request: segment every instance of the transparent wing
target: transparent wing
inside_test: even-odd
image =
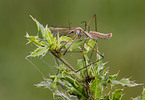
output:
[[[59,33],[60,36],[64,35],[64,36],[68,34],[72,29],[75,29],[71,27],[59,26],[53,26],[49,27],[49,28],[53,35],[54,34],[55,35]]]

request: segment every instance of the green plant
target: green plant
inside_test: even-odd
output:
[[[59,36],[59,33],[55,38],[47,26],[44,28],[37,20],[32,17],[32,19],[36,22],[38,29],[38,35],[36,36],[30,36],[27,32],[26,37],[29,42],[27,43],[32,43],[36,45],[37,47],[38,48],[25,58],[30,57],[43,56],[47,53],[50,53],[59,60],[57,68],[59,71],[56,75],[52,75],[47,78],[44,77],[44,81],[41,82],[41,83],[34,85],[38,87],[43,87],[47,88],[53,92],[54,96],[54,98],[57,97],[67,100],[77,100],[75,99],[84,100],[121,100],[123,94],[124,87],[134,87],[140,85],[135,83],[128,78],[123,78],[120,80],[117,79],[118,75],[118,73],[113,75],[109,75],[109,71],[108,67],[105,67],[107,63],[103,63],[102,58],[101,56],[96,53],[96,61],[94,62],[90,62],[90,58],[88,57],[88,53],[93,49],[90,47],[94,47],[95,43],[95,39],[89,39],[84,41],[84,39],[78,39],[72,44],[68,50],[71,52],[79,49],[80,50],[82,51],[83,59],[78,59],[77,62],[77,68],[81,70],[78,70],[74,69],[74,67],[69,64],[63,57],[61,53],[60,49],[62,46],[64,50],[65,49],[69,47],[69,45],[63,45],[69,40],[68,44],[72,43],[73,41],[70,37],[64,36]],[[132,99],[135,100],[145,100],[145,89],[143,89],[143,92],[141,96]],[[116,85],[120,85],[123,87],[121,90],[120,88],[116,89]]]

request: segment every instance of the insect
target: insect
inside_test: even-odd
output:
[[[92,39],[93,39],[97,40],[98,38],[105,39],[110,39],[112,37],[112,33],[105,34],[93,31],[88,31],[90,32],[85,31],[80,27],[76,27],[75,29],[70,31],[68,34],[73,33],[73,32],[76,33],[76,36],[77,34],[80,39],[83,35],[86,35]]]
[[[96,19],[96,17],[95,13],[87,25],[85,21],[82,22],[85,22],[85,30],[84,30],[80,27],[73,28],[73,27],[60,26],[58,25],[50,27],[49,28],[53,34],[55,34],[59,32],[59,33],[63,33],[60,35],[68,35],[72,33],[76,33],[77,36],[78,34],[78,38],[80,38],[84,35],[86,35],[91,38],[97,40],[98,38],[105,39],[110,39],[112,37],[112,33],[104,34],[99,32],[95,32],[97,31]],[[96,31],[86,31],[86,30],[89,26],[90,23],[95,16],[95,29]]]
[[[73,33],[75,33],[75,36],[74,34],[71,40],[73,40],[71,44],[70,44],[66,50],[63,55],[65,55],[69,49],[71,45],[75,42],[76,39],[80,38],[85,35],[92,39],[98,40],[98,38],[105,39],[110,39],[112,37],[112,33],[104,34],[99,32],[93,31],[86,31],[86,30],[89,26],[90,22],[94,19],[92,18],[95,18],[95,29],[97,30],[96,20],[96,16],[95,13],[87,25],[85,21],[82,22],[85,22],[85,30],[84,30],[80,27],[76,27],[76,28],[61,26],[63,27],[57,26],[49,27],[49,29],[53,32],[51,33],[55,33],[53,34],[60,32],[63,34],[61,35],[65,35],[67,36]],[[89,46],[89,44],[85,43],[96,52],[101,56],[104,57],[92,47]],[[70,40],[68,41],[58,50],[61,51],[64,46],[69,42],[70,42]]]

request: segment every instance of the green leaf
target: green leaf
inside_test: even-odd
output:
[[[90,84],[90,90],[92,94],[92,95],[95,100],[98,99],[98,100],[101,99],[102,91],[102,86],[98,78],[97,80],[95,76],[95,80]]]
[[[119,73],[112,75],[109,76],[107,83],[110,83],[114,81],[117,81],[117,78]],[[112,87],[116,84],[114,83],[112,83],[111,86]]]
[[[38,38],[42,38],[42,36],[44,40],[45,38],[44,29],[43,25],[42,25],[35,19],[30,15],[30,17],[34,20],[37,25],[38,31],[40,37]]]
[[[141,84],[137,84],[133,82],[135,81],[130,81],[129,78],[123,78],[119,81],[115,80],[111,81],[112,85],[116,85],[117,84],[121,85],[125,87],[134,87],[139,85],[143,85]]]
[[[42,41],[41,42],[38,38],[38,36],[29,36],[28,32],[26,35],[26,39],[27,37],[29,41],[28,43],[32,42],[34,44],[38,47],[41,46],[43,47],[46,46],[46,43]]]
[[[47,52],[49,49],[47,46],[45,47],[41,47],[37,48],[34,52],[30,53],[32,54],[26,57],[34,57],[42,55],[42,56],[47,53]]]
[[[110,96],[108,95],[106,95],[103,100],[110,100]]]
[[[49,45],[53,45],[51,44],[54,42],[53,35],[52,36],[50,29],[49,31],[49,27],[48,29],[46,25],[46,28],[44,30],[44,34],[47,41]]]
[[[84,66],[84,60],[82,59],[78,59],[77,64],[78,68],[83,68]]]
[[[100,70],[104,69],[105,66],[104,65],[103,61],[101,60],[97,63],[98,65],[97,71],[100,72]]]
[[[145,100],[145,88],[143,88],[143,90],[142,95],[134,98],[131,99],[133,100]]]
[[[67,42],[67,41],[71,40],[70,37],[65,36],[61,36],[60,38],[60,42],[64,41]]]
[[[71,38],[65,36],[62,36],[60,37],[60,41],[62,43],[62,42],[69,42],[65,45],[65,48],[68,48],[69,47],[69,51],[73,51],[77,49],[80,47],[80,45],[83,43],[83,40],[80,39],[77,39],[73,44],[73,41],[71,40]],[[70,46],[70,47],[69,46]]]
[[[57,89],[54,93],[54,96],[58,96],[56,97],[61,98],[64,100],[72,100],[65,94],[66,93],[58,90]],[[55,100],[55,97],[54,98]]]
[[[69,49],[69,51],[73,51],[79,49],[81,44],[83,43],[83,40],[79,40],[81,39],[77,40],[73,43],[68,45],[65,46],[67,46],[71,45]]]
[[[61,41],[58,33],[57,36],[57,49],[59,50],[61,45]]]
[[[67,81],[76,89],[81,93],[82,91],[82,86],[74,79],[68,76],[65,76],[65,80]]]
[[[119,73],[112,75],[109,76],[109,80],[110,78],[113,82],[113,80],[117,80],[118,74]]]
[[[145,100],[145,99],[141,99],[143,98],[140,96],[136,97],[131,99],[134,100],[141,100]]]
[[[53,44],[52,44],[50,49],[53,51],[54,50],[56,50],[57,46],[56,36],[55,38],[54,36],[53,40],[54,40]]]
[[[87,52],[93,49],[92,48],[94,48],[94,46],[96,41],[94,39],[91,39],[88,41],[89,46],[85,43],[84,47],[86,49],[86,52]],[[92,46],[90,47],[90,46]],[[91,47],[93,47],[91,48]]]
[[[121,99],[123,95],[122,96],[123,89],[118,89],[114,91],[112,95],[112,99],[113,98],[112,100],[117,100],[121,100]]]
[[[75,77],[75,79],[79,80],[77,81],[82,81],[83,79],[80,75],[80,74],[75,72],[71,70],[66,70],[69,68],[63,64],[61,65],[58,67],[57,67],[59,70],[62,76],[64,76],[68,75],[69,76],[70,75],[74,77]]]
[[[102,73],[103,74],[99,73],[102,75],[100,76],[101,78],[103,89],[107,87],[108,74],[109,71],[108,68],[105,68]]]
[[[48,79],[45,81],[40,82],[42,83],[36,84],[34,85],[38,87],[43,87],[44,85],[45,88],[49,88],[52,92],[52,87],[49,85],[51,84],[53,80],[52,79]]]
[[[40,82],[42,83],[36,84],[34,85],[38,87],[43,87],[47,88],[53,92],[54,94],[54,96],[60,97],[66,100],[72,100],[62,91],[60,91],[57,89],[57,85],[59,82],[57,78],[57,75],[54,79],[55,79],[55,83],[53,79],[46,79],[47,80]]]
[[[87,98],[86,94],[84,93],[83,88],[81,84],[78,83],[80,82],[78,82],[74,79],[68,76],[65,76],[65,80],[69,82],[75,90],[72,90],[76,92],[74,93],[81,96],[81,98]],[[72,89],[72,88],[71,87],[71,89]]]
[[[65,42],[67,42],[71,40],[69,37],[65,36],[61,36],[60,38],[58,33],[57,35],[57,49],[60,49],[61,45],[62,46],[64,46],[64,48],[65,48],[67,44],[69,44],[68,42],[65,46],[64,45]]]
[[[78,59],[77,64],[78,69],[79,69],[83,68],[85,69],[83,69],[80,71],[79,72],[79,76],[83,77],[82,78],[86,77],[86,68],[83,67],[85,67],[85,61],[82,59]]]

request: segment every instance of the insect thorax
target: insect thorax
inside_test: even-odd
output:
[[[75,30],[76,35],[78,35],[78,37],[82,37],[84,33],[84,30],[81,28],[80,27],[76,27]]]

